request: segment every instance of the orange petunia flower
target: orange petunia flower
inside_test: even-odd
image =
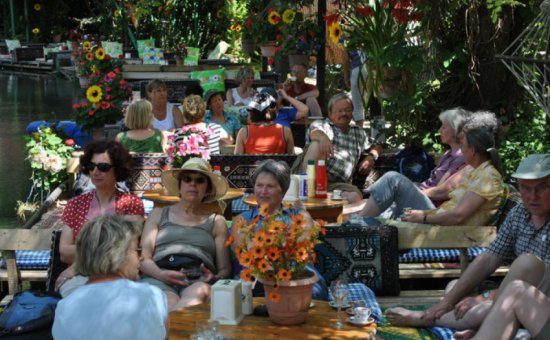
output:
[[[280,294],[274,292],[270,292],[268,295],[268,299],[272,301],[273,302],[277,303],[281,301],[282,297]]]
[[[260,272],[264,273],[268,271],[270,269],[270,265],[268,261],[264,259],[262,259],[257,262],[257,266],[260,271]]]
[[[289,281],[292,277],[291,272],[285,269],[280,269],[277,274],[278,279],[284,281]]]
[[[230,235],[232,236],[229,236],[224,245],[226,246],[224,247],[229,247],[234,241],[235,240],[234,236]]]

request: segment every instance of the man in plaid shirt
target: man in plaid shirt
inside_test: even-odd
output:
[[[309,143],[302,164],[302,170],[306,172],[308,160],[314,160],[317,165],[317,160],[324,160],[327,168],[328,186],[328,191],[342,190],[342,196],[351,203],[357,202],[363,199],[362,191],[358,188],[351,184],[353,173],[357,165],[357,171],[361,174],[365,174],[373,168],[376,160],[382,152],[381,146],[371,144],[366,132],[363,128],[357,126],[353,121],[353,105],[351,100],[345,93],[334,95],[330,100],[328,106],[328,118],[313,122],[309,128],[308,137]],[[363,152],[369,153],[361,160]]]
[[[496,237],[485,252],[476,258],[458,280],[450,283],[445,296],[441,302],[426,311],[415,312],[400,308],[389,309],[386,313],[389,321],[396,325],[421,326],[437,325],[462,330],[477,329],[489,311],[498,294],[512,281],[520,279],[536,287],[548,296],[550,295],[550,154],[537,154],[529,156],[522,161],[517,170],[512,176],[517,178],[522,201],[509,212]],[[498,291],[484,292],[480,295],[471,295],[480,284],[492,274],[503,262],[514,260],[508,274],[504,279]]]

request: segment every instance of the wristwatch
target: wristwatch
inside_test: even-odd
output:
[[[490,297],[490,291],[486,290],[485,292],[484,290],[482,294],[481,294],[484,299],[484,300],[488,300]]]

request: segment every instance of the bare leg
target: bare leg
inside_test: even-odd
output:
[[[375,217],[380,215],[381,211],[378,205],[375,200],[371,197],[370,196],[367,200],[366,198],[366,203],[363,208],[363,210],[359,213],[362,217],[363,216]]]
[[[543,278],[545,273],[545,265],[543,261],[535,255],[529,254],[523,254],[515,259],[511,266],[509,271],[503,280],[496,295],[495,300],[499,298],[501,292],[505,290],[510,283],[516,280],[522,280],[536,287],[539,285]]]
[[[168,307],[170,311],[175,309],[174,308],[174,307],[179,300],[180,298],[178,295],[172,292],[168,291],[163,291],[165,294],[167,298]]]
[[[348,201],[350,203],[358,203],[362,201],[363,199],[363,197],[357,193],[352,191],[345,191],[343,192],[342,193],[342,197]]]
[[[309,160],[314,160],[316,165],[319,159],[324,159],[320,157],[320,150],[319,146],[320,146],[318,142],[312,141],[307,148],[307,150],[302,163],[302,170],[303,172],[307,172],[307,164]]]
[[[532,285],[518,280],[511,283],[506,288],[496,302],[491,312],[487,317],[481,328],[474,339],[482,339],[486,340],[497,339],[512,339],[515,334],[520,323],[534,336],[538,335],[543,327],[550,318],[550,299]]]
[[[210,297],[210,293],[211,289],[207,283],[201,282],[197,282],[186,288],[181,294],[181,297],[171,310],[179,309],[204,303],[208,301]]]

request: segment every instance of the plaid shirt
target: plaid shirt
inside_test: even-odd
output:
[[[351,121],[348,132],[344,133],[340,128],[336,127],[328,117],[323,120],[318,120],[313,122],[310,126],[308,134],[308,143],[311,132],[315,130],[320,130],[326,134],[333,144],[333,156],[327,159],[326,163],[327,171],[330,179],[336,182],[351,182],[353,172],[361,157],[363,151],[368,150],[371,146],[368,136],[364,129],[360,128]]]
[[[505,221],[498,231],[496,238],[487,249],[489,253],[497,256],[507,261],[511,261],[520,255],[525,253],[529,253],[540,257],[546,264],[550,264],[550,218],[540,229],[536,230],[531,220],[531,215],[521,202],[509,212]]]

